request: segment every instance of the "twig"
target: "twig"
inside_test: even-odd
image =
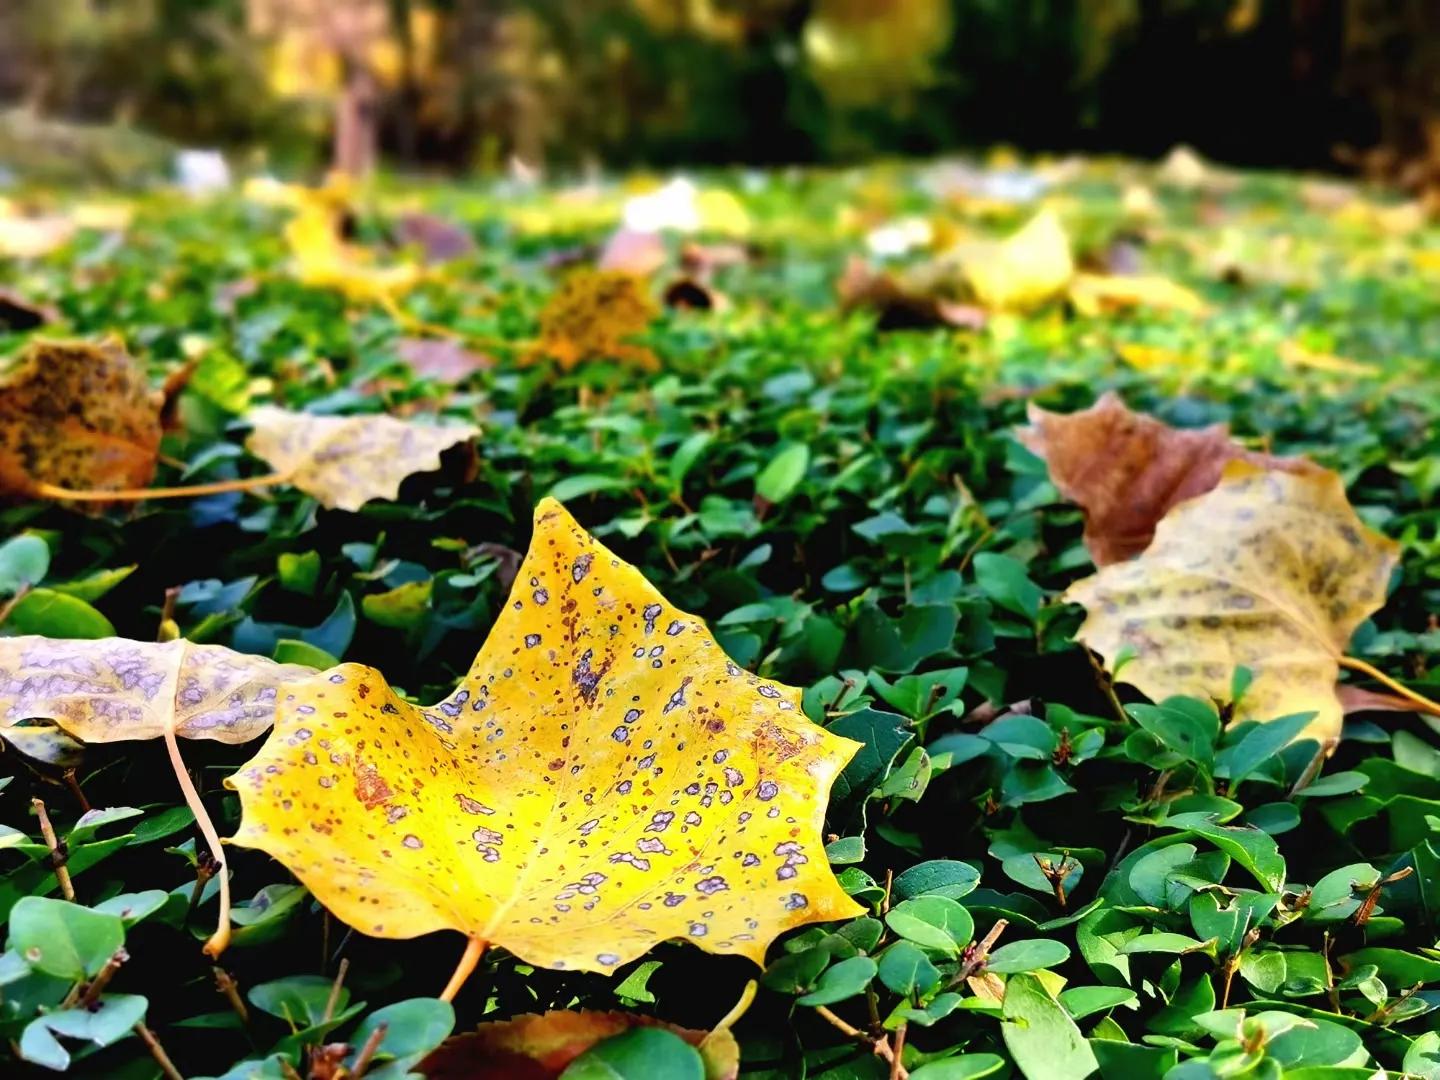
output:
[[[76,1003],[79,1008],[90,1009],[98,1002],[100,995],[119,969],[129,958],[129,954],[123,947],[115,951],[95,977],[86,986]]]
[[[324,1010],[322,1023],[330,1021],[334,1015],[338,1004],[346,975],[348,971],[349,963],[348,958],[343,958],[340,962]]]
[[[358,1054],[354,1065],[351,1071],[352,1080],[361,1080],[368,1069],[380,1046],[388,1029],[388,1024],[380,1023],[372,1031]]]
[[[1416,994],[1426,983],[1422,980],[1409,987],[1397,998],[1392,1002],[1387,1002],[1365,1019],[1364,1023],[1374,1023],[1387,1017],[1396,1009]]]
[[[1334,741],[1328,740],[1321,744],[1287,795],[1287,799],[1292,800],[1305,788],[1315,780],[1334,745]]]
[[[13,595],[0,606],[0,624],[4,623],[19,604],[31,590],[32,586],[27,582],[22,582]]]
[[[217,990],[224,995],[232,1008],[244,1025],[248,1027],[250,1020],[248,1008],[238,990],[238,985],[234,978],[223,968],[215,966],[213,970]]]
[[[894,1037],[894,1055],[890,1065],[889,1080],[899,1080],[905,1073],[902,1062],[903,1052],[907,1031],[907,1023],[902,1021],[897,1027]]]
[[[998,919],[981,941],[965,949],[963,964],[956,975],[949,983],[947,988],[962,984],[970,977],[984,967],[989,958],[989,952],[1008,925],[1008,919]]]
[[[893,868],[887,868],[886,872],[882,902],[880,910],[882,915],[889,911],[891,903],[891,897],[893,882]]]
[[[814,1011],[821,1017],[844,1034],[870,1047],[875,1054],[891,1064],[892,1076],[898,1075],[894,1072],[897,1064],[897,1058],[887,1039],[883,1038],[877,1039],[848,1023],[825,1006],[814,1006]],[[901,1080],[908,1080],[908,1073],[901,1066],[898,1076]]]
[[[40,798],[36,797],[31,800],[38,820],[42,835],[50,851],[50,861],[63,897],[68,901],[75,902],[76,896],[66,862],[68,854],[56,835],[44,803]]]
[[[184,1080],[183,1076],[175,1066],[153,1032],[142,1022],[137,1022],[134,1029],[136,1033],[146,1046],[167,1080]]]
[[[75,767],[64,769],[62,777],[66,785],[79,804],[82,813],[89,813],[92,808],[78,782]]]
[[[86,502],[135,502],[156,499],[183,498],[250,490],[289,483],[291,473],[273,473],[260,476],[227,480],[194,485],[168,487],[107,490],[69,489],[42,482],[34,484],[32,490],[35,495],[59,501]]]

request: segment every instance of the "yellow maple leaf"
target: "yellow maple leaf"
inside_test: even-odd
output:
[[[1210,311],[1209,305],[1191,289],[1158,275],[1102,275],[1081,273],[1070,284],[1069,298],[1077,311],[1086,316],[1095,316],[1127,311],[1139,307],[1175,311],[1194,316],[1203,316]]]
[[[536,508],[534,537],[509,599],[468,674],[448,699],[428,708],[402,700],[374,668],[346,664],[289,689],[264,750],[228,782],[240,793],[244,816],[234,843],[264,850],[285,864],[338,917],[368,934],[401,939],[450,928],[469,936],[469,967],[487,942],[502,946],[529,963],[556,969],[610,971],[670,937],[762,962],[769,941],[787,928],[861,913],[837,882],[825,858],[822,829],[830,785],[858,746],[808,721],[798,691],[758,677],[729,662],[702,621],[671,607],[647,580],[581,529],[559,503],[547,498]],[[464,961],[446,994],[453,994],[469,969]]]
[[[546,357],[568,372],[584,361],[610,359],[632,364],[648,370],[659,370],[659,359],[648,347],[634,344],[630,339],[646,330],[658,313],[641,280],[631,273],[615,270],[580,270],[567,277],[540,313],[540,335],[527,358]]]
[[[1125,651],[1135,657],[1121,668],[1120,677],[1156,701],[1177,694],[1227,701],[1235,667],[1247,667],[1253,676],[1233,719],[1267,720],[1303,712],[1316,713],[1303,735],[1327,744],[1338,737],[1343,712],[1335,687],[1346,647],[1359,624],[1382,605],[1400,546],[1366,527],[1351,508],[1338,474],[1317,468],[1300,472],[1271,471],[1243,461],[1233,461],[1214,490],[1173,507],[1160,522],[1149,546],[1134,560],[1110,565],[1068,589],[1065,599],[1084,605],[1088,614],[1076,637],[1112,662]]]
[[[262,405],[245,415],[253,430],[246,443],[248,451],[267,462],[277,473],[269,482],[291,484],[319,500],[324,507],[355,511],[373,498],[397,499],[401,482],[412,474],[439,469],[441,451],[478,435],[480,429],[470,424],[425,425],[379,414],[342,417],[320,416]]]
[[[1074,265],[1068,238],[1056,214],[1050,208],[1041,211],[1022,228],[1003,242],[978,245],[959,253],[962,273],[980,303],[988,308],[1004,310],[1021,310],[1038,306],[1060,294],[1069,283],[1074,273]]]
[[[253,740],[271,726],[281,685],[314,674],[311,668],[178,639],[162,643],[113,638],[93,640],[56,640],[33,636],[0,638],[0,738],[9,739],[23,721],[46,719],[83,744],[163,738],[183,794],[219,866],[220,926],[206,945],[206,952],[216,957],[229,941],[229,884],[225,856],[216,831],[182,761],[175,738],[210,739],[233,745]]]

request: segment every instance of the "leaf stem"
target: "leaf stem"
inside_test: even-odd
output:
[[[42,482],[35,483],[31,489],[35,495],[59,501],[86,502],[111,502],[142,501],[158,499],[194,497],[255,489],[288,483],[291,474],[278,472],[265,475],[184,486],[109,490],[87,489],[69,489]]]
[[[173,1063],[155,1035],[143,1022],[137,1022],[134,1029],[139,1038],[144,1042],[166,1080],[184,1080],[183,1076]]]
[[[700,1042],[701,1049],[719,1032],[727,1030],[740,1020],[748,1010],[756,995],[758,986],[757,980],[751,979],[746,984],[737,1003],[711,1030]]]
[[[329,1022],[335,1014],[349,965],[349,958],[342,958],[340,962],[328,996],[323,1015],[322,1022]]]
[[[77,899],[66,863],[67,855],[56,834],[43,801],[37,797],[32,799],[32,804],[39,822],[41,833],[50,851],[50,861],[63,897],[68,901],[73,902]]]
[[[448,1002],[453,1000],[475,969],[487,948],[488,942],[476,936],[470,936],[455,970],[446,986],[439,996],[441,1000]]]
[[[892,1066],[892,1076],[896,1075],[893,1071],[897,1063],[895,1054],[886,1038],[873,1038],[865,1032],[855,1027],[824,1006],[814,1006],[814,1011],[821,1017],[844,1034],[871,1047],[872,1051]],[[898,1074],[900,1080],[907,1080],[908,1072],[901,1067]]]
[[[195,816],[197,826],[205,840],[218,867],[217,873],[220,908],[216,930],[203,947],[205,954],[213,959],[219,956],[229,944],[231,931],[230,920],[230,898],[228,868],[219,836],[183,761],[172,723],[166,723],[163,735],[168,755],[187,804]]]
[[[1343,654],[1339,659],[1340,666],[1365,674],[1416,705],[1419,710],[1434,716],[1440,716],[1440,704],[1408,688],[1365,661]]]

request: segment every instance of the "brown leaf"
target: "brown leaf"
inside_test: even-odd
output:
[[[35,303],[27,299],[18,291],[10,288],[0,287],[0,329],[11,331],[25,331],[59,320],[59,314],[53,307]]]
[[[1046,461],[1052,481],[1063,496],[1079,505],[1085,514],[1085,543],[1098,567],[1135,557],[1149,545],[1158,521],[1176,504],[1214,489],[1227,462],[1238,459],[1266,468],[1299,473],[1319,471],[1311,462],[1248,451],[1231,440],[1223,423],[1199,429],[1177,429],[1146,415],[1132,412],[1112,390],[1088,409],[1069,414],[1052,413],[1032,403],[1027,410],[1032,426],[1018,429],[1017,436],[1024,445]]]
[[[1365,712],[1419,712],[1415,703],[1397,695],[1373,691],[1347,683],[1343,683],[1337,686],[1336,690],[1343,712],[1347,715]]]
[[[983,309],[944,298],[931,290],[917,288],[887,272],[874,270],[857,255],[849,260],[837,284],[842,309],[849,311],[862,308],[877,312],[877,329],[884,331],[944,327],[977,330],[984,327],[987,317]]]
[[[662,299],[665,306],[672,309],[701,311],[722,310],[728,306],[727,298],[700,279],[688,277],[682,277],[671,282],[664,291]]]
[[[0,380],[0,495],[35,495],[40,484],[70,489],[113,490],[146,486],[154,476],[160,439],[162,395],[151,391],[143,367],[113,338],[99,342],[35,340],[24,350],[19,365]]]
[[[609,237],[597,261],[598,269],[624,272],[641,277],[648,277],[660,269],[666,262],[667,254],[664,242],[657,233],[621,227]]]
[[[700,1050],[705,1061],[707,1080],[734,1080],[739,1070],[739,1048],[729,1030],[716,1031],[702,1047],[707,1032],[675,1026],[651,1017],[621,1012],[551,1010],[543,1014],[526,1014],[507,1021],[480,1024],[476,1031],[448,1039],[422,1062],[418,1070],[430,1080],[555,1080],[576,1057],[602,1040],[636,1027],[660,1027],[677,1035]]]
[[[459,343],[450,339],[402,338],[397,344],[397,354],[416,375],[453,385],[459,383],[476,372],[490,369],[495,364],[492,357],[469,350]]]
[[[409,213],[400,217],[395,224],[395,237],[401,246],[418,248],[423,255],[423,261],[427,264],[455,260],[470,255],[475,249],[475,243],[470,233],[461,227],[440,217],[424,213]]]

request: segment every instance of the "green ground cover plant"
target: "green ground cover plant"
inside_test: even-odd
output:
[[[291,675],[355,662],[382,672],[397,709],[448,700],[510,602],[539,589],[522,563],[552,497],[624,570],[634,567],[674,612],[694,614],[746,686],[795,687],[793,723],[859,744],[831,787],[786,808],[823,822],[800,873],[836,875],[835,910],[860,913],[786,928],[757,964],[671,935],[609,969],[554,968],[487,941],[467,981],[439,1000],[460,950],[453,932],[396,941],[321,905],[296,875],[256,847],[227,845],[218,867],[158,734],[118,742],[14,711],[22,692],[59,692],[0,660],[0,921],[0,1066],[7,1076],[335,1077],[542,1076],[853,1078],[1440,1077],[1440,722],[1422,700],[1440,698],[1440,339],[1435,335],[1440,232],[1417,207],[1330,181],[1096,161],[978,170],[888,164],[850,172],[718,173],[699,182],[693,230],[615,241],[624,201],[655,186],[384,183],[369,191],[262,188],[196,200],[160,192],[98,209],[89,196],[17,193],[0,224],[0,350],[13,379],[36,341],[113,339],[146,373],[136,404],[159,440],[100,481],[44,450],[47,423],[73,442],[78,406],[56,419],[12,380],[0,406],[0,639],[190,641],[280,661]],[[1332,597],[1369,566],[1376,594],[1324,674],[1268,694],[1292,633],[1224,656],[1221,684],[1142,695],[1152,655],[1123,591],[1111,615],[1134,644],[1096,655],[1079,640],[1095,564],[1078,501],[1024,435],[1029,404],[1069,415],[1107,393],[1177,429],[1227,423],[1241,455],[1302,457],[1339,475],[1332,495],[1375,534],[1376,564],[1319,563],[1300,592]],[[300,465],[256,437],[279,409],[322,417],[377,417],[455,428],[423,461],[361,424],[354,449],[304,439]],[[220,837],[241,831],[240,773],[263,743],[200,737],[183,725],[167,734]],[[1270,510],[1165,518],[1157,542],[1214,549]],[[997,248],[1044,204],[1062,226],[1067,261]],[[1203,626],[1166,624],[1166,662],[1211,659]],[[1285,519],[1263,541],[1303,562],[1320,532]],[[346,498],[386,461],[400,464],[395,497]],[[209,957],[225,874],[233,897],[229,948]],[[272,753],[297,736],[282,684]],[[1123,444],[1101,440],[1084,463],[1103,472]],[[135,490],[199,486],[193,496],[142,499]],[[1338,676],[1337,735],[1321,720]],[[1218,467],[1199,498],[1230,493]]]

